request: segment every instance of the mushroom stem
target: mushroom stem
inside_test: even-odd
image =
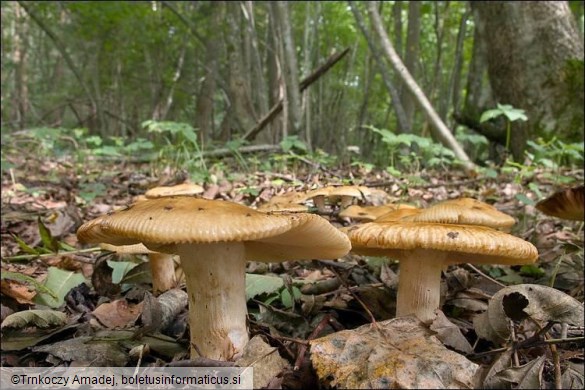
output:
[[[237,242],[230,243],[192,244],[184,244],[178,245],[178,252],[185,275],[189,302],[189,315],[191,351],[191,358],[203,357],[216,360],[229,360],[241,353],[248,340],[248,333],[246,323],[247,311],[245,293],[245,247],[243,243]]]
[[[414,314],[423,322],[431,321],[434,317],[434,311],[440,307],[440,292],[441,272],[443,267],[446,263],[447,254],[429,250],[421,249],[407,250],[400,258],[400,270],[397,297],[396,317]]]
[[[153,290],[155,294],[161,293],[169,290],[175,287],[176,283],[175,278],[175,269],[172,255],[161,253],[150,253],[149,258],[150,266],[152,277]]]

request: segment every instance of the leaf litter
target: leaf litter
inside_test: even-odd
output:
[[[251,358],[264,374],[260,382],[268,386],[296,388],[320,386],[355,387],[491,387],[518,388],[561,386],[574,389],[583,383],[583,329],[573,317],[583,306],[583,235],[577,224],[542,215],[530,204],[540,199],[531,189],[536,185],[542,193],[553,193],[553,182],[538,172],[522,181],[504,173],[495,178],[468,178],[455,171],[424,171],[415,176],[394,177],[384,171],[304,166],[282,172],[249,172],[237,175],[238,167],[211,167],[203,198],[230,200],[257,207],[276,196],[344,183],[341,178],[350,178],[354,184],[380,190],[363,205],[401,202],[423,207],[449,198],[472,197],[489,202],[518,220],[512,233],[536,244],[540,254],[537,270],[503,267],[480,267],[476,271],[453,265],[446,272],[443,309],[432,324],[424,325],[411,318],[393,319],[398,264],[349,254],[339,262],[312,261],[277,264],[249,263],[247,288],[250,328],[257,355]],[[149,277],[127,277],[129,267],[109,266],[114,261],[126,260],[114,255],[104,259],[98,250],[84,253],[74,234],[82,222],[132,203],[133,199],[153,186],[179,184],[188,176],[181,172],[161,171],[158,177],[151,176],[149,165],[128,165],[97,169],[86,168],[87,179],[70,164],[51,163],[60,180],[46,179],[46,168],[29,161],[20,163],[16,179],[2,172],[2,363],[10,365],[135,365],[134,349],[148,344],[141,365],[163,365],[187,356],[186,296],[176,289],[168,308],[162,311],[159,298],[149,296]],[[474,327],[497,306],[498,338],[493,339]],[[338,227],[356,222],[337,217],[338,210],[332,205],[322,215]],[[553,288],[547,292],[530,292],[523,286],[501,287],[508,280]],[[510,318],[504,309],[507,304],[516,312],[524,297],[528,302],[521,318]],[[558,324],[559,312],[569,313],[564,325]],[[144,264],[144,258],[133,256],[131,264]],[[540,296],[549,296],[557,305],[549,306]],[[30,277],[33,281],[11,276],[11,272]],[[311,282],[287,285],[286,280]],[[263,363],[268,355],[275,362]],[[481,372],[481,383],[474,381]],[[140,275],[148,272],[142,266]]]

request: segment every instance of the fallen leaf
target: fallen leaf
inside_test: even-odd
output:
[[[100,304],[92,313],[99,321],[103,325],[108,328],[122,328],[132,326],[142,312],[143,302],[133,305],[129,305],[125,299],[121,299],[108,303]]]
[[[67,318],[64,313],[52,310],[24,310],[26,311],[17,312],[7,316],[0,326],[3,329],[7,327],[11,328],[20,329],[27,327],[34,326],[40,328],[46,328],[60,326],[66,324]]]
[[[476,374],[479,366],[453,351],[448,350],[418,319],[408,316],[380,322],[375,325],[368,324],[353,330],[342,331],[311,341],[311,360],[319,377],[326,384],[340,388],[401,388],[405,389],[422,388],[473,388]]]
[[[279,355],[277,348],[272,347],[263,340],[261,336],[257,335],[252,338],[245,347],[241,357],[234,362],[241,367],[253,367],[253,371],[254,388],[265,388],[270,382],[274,378],[282,371],[289,366],[288,362]]]
[[[478,335],[483,338],[498,343],[505,341],[510,336],[509,319],[519,321],[529,317],[534,320],[543,323],[551,321],[579,326],[583,324],[585,318],[583,305],[576,299],[556,289],[540,285],[528,284],[519,285],[506,287],[497,292],[490,300],[486,311],[473,319],[474,326]]]
[[[33,304],[32,301],[37,292],[29,290],[29,286],[25,285],[13,280],[1,279],[0,282],[0,289],[1,293],[7,296],[14,298],[18,303],[25,304]]]
[[[66,271],[64,271],[54,267],[49,267],[47,277],[44,282],[44,286],[55,294],[56,298],[44,292],[39,292],[35,298],[35,302],[41,304],[54,308],[58,307],[63,303],[65,295],[73,288],[86,281],[82,274]]]
[[[459,351],[466,353],[473,353],[473,348],[461,332],[460,328],[448,320],[447,318],[441,310],[437,310],[435,319],[433,321],[430,325],[431,330],[437,333],[437,338],[445,345]]]

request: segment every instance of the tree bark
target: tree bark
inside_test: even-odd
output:
[[[207,35],[203,37],[205,50],[205,62],[206,66],[203,70],[204,74],[200,89],[197,97],[196,110],[197,115],[195,119],[200,143],[204,145],[211,139],[214,132],[214,123],[213,116],[214,108],[213,99],[216,92],[217,85],[216,80],[217,75],[218,61],[221,42],[219,38],[221,23],[224,13],[225,7],[223,2],[219,1],[209,7],[210,28]]]
[[[406,133],[411,133],[411,122],[407,121],[407,116],[403,107],[398,90],[392,80],[389,67],[382,60],[383,56],[377,44],[369,32],[367,28],[364,20],[354,1],[350,1],[349,4],[358,26],[365,38],[382,77],[382,79],[391,98],[391,103],[394,109],[400,131]]]
[[[583,141],[584,131],[583,41],[567,2],[546,1],[534,2],[471,2],[480,23],[485,24],[485,30],[480,32],[481,38],[487,43],[488,53],[488,69],[490,82],[496,101],[502,104],[508,104],[526,111],[529,121],[512,123],[512,134],[511,145],[512,153],[517,161],[522,161],[527,139],[537,135],[549,138],[554,135],[564,139]]]
[[[294,40],[292,33],[291,23],[288,8],[288,2],[284,1],[278,1],[270,3],[274,8],[274,14],[277,18],[277,24],[280,30],[283,46],[283,53],[284,57],[281,62],[283,65],[287,99],[287,105],[289,120],[289,125],[293,135],[299,134],[302,121],[301,104],[300,91],[298,83],[299,78],[298,73],[297,59]]]
[[[420,14],[421,2],[417,1],[410,1],[408,9],[408,24],[407,37],[405,51],[405,58],[404,65],[413,78],[416,78],[417,68],[417,62],[419,58],[420,28]],[[414,121],[415,99],[409,88],[405,88],[403,84],[401,91],[400,100],[404,109],[407,125],[404,130],[404,132],[412,132],[412,126]]]
[[[463,149],[456,140],[453,135],[440,118],[420,88],[410,74],[394,50],[390,41],[384,29],[379,15],[377,11],[375,3],[371,2],[367,4],[371,21],[377,33],[381,40],[384,53],[395,69],[402,77],[407,87],[415,97],[431,123],[435,131],[436,136],[444,145],[452,150],[457,158],[463,163],[466,169],[471,170],[475,168],[475,166]]]

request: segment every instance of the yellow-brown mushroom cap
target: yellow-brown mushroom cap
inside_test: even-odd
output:
[[[359,254],[385,256],[400,259],[406,250],[423,249],[447,252],[448,263],[501,264],[527,264],[534,263],[538,257],[538,252],[532,244],[522,239],[488,227],[469,225],[405,222],[374,222],[343,229],[352,242],[352,252]]]
[[[583,221],[585,217],[585,186],[579,186],[581,187],[571,188],[557,192],[548,198],[537,203],[536,208],[545,214],[563,219]]]
[[[457,224],[486,226],[498,229],[509,230],[515,223],[514,218],[497,210],[495,207],[472,198],[461,198],[442,202],[422,210],[419,214],[404,218],[405,221],[418,222],[428,222],[450,224]]]
[[[385,204],[378,206],[367,206],[351,205],[345,209],[339,212],[339,217],[347,218],[351,218],[357,220],[367,220],[372,221],[390,212],[401,209],[414,209],[415,207],[410,205],[402,204]]]
[[[149,199],[154,199],[162,197],[174,196],[185,195],[196,195],[204,192],[204,188],[196,184],[190,183],[183,183],[178,185],[172,186],[164,186],[152,188],[145,192],[145,197]]]
[[[174,244],[201,243],[243,242],[247,245],[251,242],[267,239],[267,247],[273,248],[278,244],[290,249],[288,253],[271,249],[267,252],[280,253],[283,258],[268,259],[259,255],[261,244],[252,244],[247,258],[263,257],[259,260],[276,261],[311,258],[337,258],[346,254],[350,248],[350,243],[346,236],[329,224],[324,218],[309,214],[264,213],[236,203],[187,197],[167,197],[139,202],[127,208],[97,218],[82,225],[77,232],[78,239],[83,242],[96,243],[104,242],[115,245],[126,245],[143,243],[150,249],[168,253],[174,253]],[[298,252],[292,252],[293,248],[298,248]]]
[[[386,213],[379,217],[373,221],[377,223],[382,222],[394,222],[402,220],[408,217],[416,216],[421,213],[422,209],[417,208],[413,207],[411,208],[402,208]]]

